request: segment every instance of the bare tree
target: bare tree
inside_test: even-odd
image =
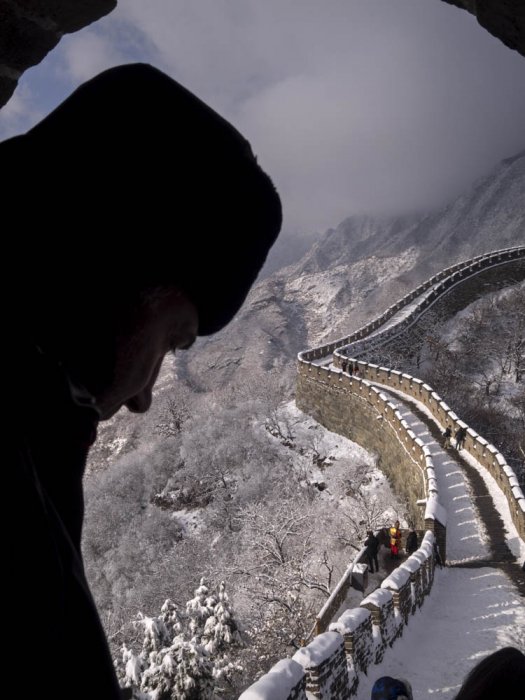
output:
[[[368,530],[376,530],[385,526],[385,513],[391,504],[384,499],[365,491],[360,490],[354,494],[354,499],[351,504],[342,510],[343,516],[343,520],[345,527],[339,532],[339,541],[346,546],[350,546],[355,550],[360,550]]]

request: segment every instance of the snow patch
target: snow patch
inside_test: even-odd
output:
[[[304,675],[304,671],[301,665],[292,659],[286,659],[280,661],[271,668],[269,672],[262,677],[241,694],[238,700],[275,700],[275,698],[286,698],[290,693],[300,682]]]
[[[370,611],[365,608],[356,608],[344,612],[335,623],[333,623],[329,626],[330,631],[334,631],[338,632],[342,635],[353,632],[371,617]]]
[[[340,634],[330,631],[319,635],[307,646],[301,649],[294,654],[293,659],[304,668],[310,668],[319,666],[337,652],[343,646],[343,640]]]
[[[410,572],[398,566],[388,577],[383,580],[381,584],[381,588],[386,589],[400,590],[407,582],[410,577]]]

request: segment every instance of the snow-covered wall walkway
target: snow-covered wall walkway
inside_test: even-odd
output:
[[[496,252],[462,263],[439,273],[385,312],[382,316],[347,338],[299,354],[299,381],[325,386],[327,396],[349,392],[365,400],[392,427],[416,466],[423,472],[426,497],[425,523],[432,523],[439,541],[446,527],[447,568],[435,571],[434,534],[428,530],[420,549],[383,582],[380,588],[367,597],[358,609],[347,611],[326,631],[288,662],[285,673],[276,667],[241,695],[242,700],[292,700],[313,697],[335,700],[352,696],[365,700],[375,679],[382,675],[405,676],[412,684],[416,698],[438,693],[443,698],[451,698],[476,660],[497,648],[509,644],[525,649],[525,608],[515,583],[525,585],[518,575],[508,576],[514,554],[522,557],[525,551],[525,498],[503,456],[463,423],[432,389],[415,378],[361,360],[368,347],[372,349],[405,331],[440,298],[483,270],[525,258],[525,247]],[[480,475],[490,492],[482,495],[494,502],[505,524],[507,542],[496,548],[487,527],[483,524],[473,478],[464,477],[465,458]],[[436,438],[444,425],[467,428],[466,454],[458,460],[452,450],[444,450]],[[349,358],[359,369],[359,376],[345,376],[338,367]],[[341,665],[343,648],[347,662],[344,670]],[[411,406],[401,395],[406,393],[415,406]],[[426,600],[434,581],[433,594]]]

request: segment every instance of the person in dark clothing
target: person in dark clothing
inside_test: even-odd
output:
[[[519,650],[513,647],[504,647],[484,658],[470,671],[454,700],[493,700],[498,697],[507,700],[522,700],[525,686],[525,655]]]
[[[409,533],[407,537],[405,548],[408,555],[410,555],[415,552],[418,548],[418,539],[417,534],[413,528],[411,528]]]
[[[84,510],[82,481],[88,451],[96,437],[98,422],[112,417],[123,405],[133,412],[145,412],[151,404],[153,387],[166,352],[189,348],[198,335],[209,335],[223,328],[239,310],[281,227],[281,204],[273,184],[259,166],[247,141],[225,120],[172,79],[150,66],[135,64],[110,69],[86,83],[27,134],[0,143],[3,180],[4,210],[16,218],[19,236],[10,240],[10,264],[17,274],[4,279],[4,388],[8,407],[5,449],[7,546],[6,587],[8,643],[3,660],[15,680],[18,699],[46,693],[59,700],[63,698],[117,700],[121,695],[108,646],[84,573],[81,544]]]
[[[464,444],[466,439],[467,431],[465,427],[460,427],[456,432],[455,436],[456,444],[456,448],[458,451],[464,447]]]
[[[395,678],[388,676],[383,676],[376,680],[371,691],[371,700],[412,700],[413,697],[410,683],[405,679]]]
[[[364,543],[366,547],[366,551],[365,552],[370,572],[374,574],[374,564],[375,566],[375,572],[378,572],[379,568],[378,559],[379,541],[378,539],[370,529],[367,533],[367,538]]]
[[[443,562],[437,541],[434,539],[433,545],[433,549],[434,557],[436,565],[440,567],[441,568],[443,568]]]
[[[452,435],[452,431],[450,426],[447,426],[443,434],[444,442],[443,446],[445,449],[450,447],[450,442]]]

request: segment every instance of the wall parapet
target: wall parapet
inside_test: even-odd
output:
[[[239,700],[293,700],[306,698],[305,692],[320,700],[338,700],[355,695],[362,675],[373,665],[381,662],[387,649],[393,646],[396,640],[401,637],[412,616],[420,607],[431,590],[434,568],[433,547],[434,537],[431,531],[427,531],[418,550],[383,582],[382,586],[363,599],[359,607],[344,611],[336,621],[330,624],[329,631],[319,634],[310,644],[299,650],[287,664],[281,661],[242,694]],[[282,675],[282,685],[277,681]]]
[[[434,294],[435,298],[446,292],[454,285],[465,281],[468,277],[478,274],[481,270],[499,265],[503,265],[510,261],[517,260],[525,256],[525,247],[518,246],[482,255],[446,268],[428,279],[388,308],[385,312],[371,322],[360,328],[348,336],[318,347],[303,351],[298,354],[298,361],[304,360],[308,362],[325,357],[332,354],[338,349],[371,335],[372,331],[383,325],[401,310],[405,308],[416,298],[420,296],[443,280],[447,280],[447,285],[441,288],[440,294]],[[435,290],[431,290],[427,296],[422,299],[419,313],[430,304],[429,298]]]
[[[373,381],[409,396],[423,405],[442,429],[450,427],[454,433],[462,426],[468,431],[463,449],[469,454],[489,472],[505,495],[513,522],[521,539],[525,541],[525,495],[519,485],[515,472],[495,446],[491,444],[459,418],[456,414],[430,386],[409,375],[399,373],[384,367],[379,367],[361,360],[355,360],[363,380],[355,378],[355,381]],[[438,520],[446,526],[446,517],[436,493],[434,482],[430,483],[432,465],[430,457],[426,463],[427,479],[427,488],[432,487],[432,493],[427,493],[427,507],[424,517]]]
[[[426,532],[419,548],[383,581],[381,586],[365,598],[358,609],[346,610],[325,632],[327,619],[340,605],[350,585],[353,571],[362,556],[362,550],[347,569],[317,618],[323,623],[315,626],[320,634],[284,666],[280,662],[241,695],[241,700],[304,700],[305,691],[321,699],[350,697],[356,693],[360,677],[370,666],[381,662],[387,648],[393,645],[431,590],[435,571],[435,548],[439,548],[442,559],[446,559],[446,510],[440,502],[438,485],[431,453],[415,435],[389,398],[376,383],[403,394],[420,403],[441,427],[466,428],[467,434],[464,449],[490,472],[506,497],[514,523],[521,539],[525,540],[525,498],[514,472],[500,452],[460,419],[434,390],[420,379],[361,359],[364,353],[388,342],[412,325],[441,298],[482,271],[525,258],[525,246],[492,252],[452,266],[436,274],[390,307],[378,318],[346,337],[298,354],[298,394],[305,396],[314,388],[326,400],[355,398],[358,405],[370,407],[383,429],[393,431],[409,463],[415,468],[414,479],[421,478],[425,504],[424,521]],[[400,321],[381,331],[381,327],[402,310],[408,311]],[[351,362],[359,376],[346,374],[341,368],[342,361]],[[323,407],[309,404],[310,412],[318,421],[322,418]],[[333,367],[315,363],[333,354]],[[275,680],[281,674],[284,680],[281,686]],[[420,302],[409,308],[419,296]]]
[[[332,353],[335,368],[340,368],[343,362],[351,362],[358,369],[359,377],[354,377],[355,381],[375,382],[400,392],[422,403],[442,429],[449,427],[455,431],[462,426],[468,431],[464,449],[489,471],[506,497],[512,519],[521,539],[525,541],[525,496],[518,483],[516,475],[501,453],[459,418],[456,414],[431,387],[415,377],[359,359],[364,353],[391,342],[396,335],[407,330],[441,297],[457,286],[484,270],[506,265],[510,262],[525,259],[525,246],[519,246],[489,253],[452,266],[438,273],[394,304],[376,319],[348,337],[314,349],[317,360]],[[442,522],[446,515],[439,501],[435,479],[430,478],[432,466],[429,461],[427,465],[427,507],[424,520],[435,520]],[[417,296],[422,296],[420,302],[398,323],[382,331],[371,333],[392,318],[397,312],[407,307]],[[312,367],[307,351],[298,355],[298,375],[307,377],[306,367]],[[406,434],[411,437],[408,427],[402,426]],[[328,347],[333,348],[330,353],[325,352]]]

